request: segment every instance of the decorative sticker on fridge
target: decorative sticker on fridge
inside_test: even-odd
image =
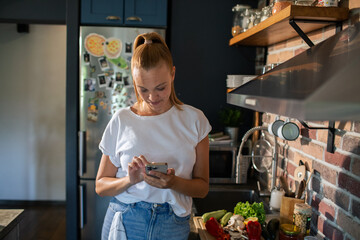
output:
[[[86,36],[84,45],[87,52],[93,56],[98,57],[103,57],[99,63],[103,71],[108,68],[106,63],[108,61],[120,68],[127,69],[129,68],[127,61],[120,56],[122,49],[122,44],[121,40],[116,38],[112,37],[106,39],[104,36],[95,33],[91,33]],[[131,44],[130,46],[130,54],[131,52]],[[126,49],[127,54],[129,49]]]
[[[107,85],[106,77],[105,74],[98,74],[97,79],[98,77],[98,86],[101,88],[108,86]]]
[[[110,67],[108,62],[106,58],[107,57],[102,57],[98,59],[99,64],[102,71],[105,71],[109,69]]]
[[[94,78],[86,78],[88,79],[84,79],[84,91],[88,91],[92,92],[95,91],[96,79]]]
[[[122,43],[120,39],[115,38],[111,37],[111,38],[106,39],[104,46],[104,48],[105,56],[110,59],[115,59],[119,58],[120,55],[122,50]]]
[[[88,104],[88,108],[87,117],[88,121],[97,122],[98,118],[98,111],[99,99],[97,98],[90,98]]]
[[[104,48],[103,46],[106,40],[104,36],[94,33],[90,33],[92,34],[87,35],[85,39],[85,48],[88,52],[90,54],[96,57],[99,57],[104,56]]]

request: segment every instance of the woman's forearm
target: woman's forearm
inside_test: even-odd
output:
[[[209,190],[209,183],[205,180],[201,178],[187,179],[182,178],[177,176],[172,187],[170,188],[178,192],[191,197],[202,198],[204,198],[207,194]]]
[[[131,185],[130,180],[128,176],[120,178],[108,177],[104,177],[96,180],[96,193],[100,196],[114,196],[119,194],[123,192],[128,189]]]

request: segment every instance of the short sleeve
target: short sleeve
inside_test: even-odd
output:
[[[109,156],[111,161],[114,165],[115,166],[119,168],[120,166],[120,159],[117,153],[116,154],[117,144],[117,140],[119,132],[120,127],[120,123],[118,114],[115,114],[109,122],[104,131],[101,141],[99,145],[99,149],[101,150],[104,155],[108,155]]]
[[[196,122],[196,126],[198,130],[198,142],[202,141],[209,133],[210,132],[212,128],[208,120],[202,111],[199,111],[198,118],[198,119]]]

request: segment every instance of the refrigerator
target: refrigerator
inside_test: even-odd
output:
[[[82,26],[80,29],[80,74],[79,79],[80,95],[80,118],[78,137],[79,149],[78,156],[79,200],[80,198],[79,208],[81,235],[81,239],[91,240],[92,239],[101,239],[101,230],[105,214],[111,197],[101,197],[96,194],[95,189],[95,179],[102,154],[98,147],[104,130],[107,124],[115,112],[121,108],[131,105],[136,101],[131,74],[131,60],[133,49],[133,42],[138,34],[149,32],[157,32],[165,38],[165,29],[109,27]]]

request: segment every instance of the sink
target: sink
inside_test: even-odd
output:
[[[193,198],[193,210],[196,215],[200,216],[207,212],[224,209],[228,211],[233,212],[235,207],[238,202],[244,202],[248,201],[249,203],[258,202],[263,202],[255,191],[251,189],[232,188],[216,187],[210,187],[208,194],[205,198]],[[271,212],[268,206],[264,202],[264,207],[266,214]]]

